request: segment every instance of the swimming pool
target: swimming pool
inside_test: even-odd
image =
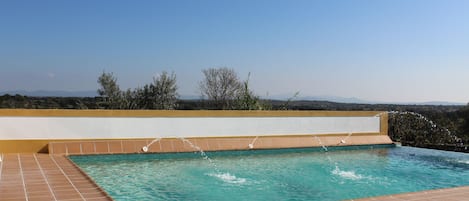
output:
[[[116,200],[341,200],[442,188],[469,185],[469,154],[406,147],[376,146],[358,146],[331,148],[326,152],[319,148],[208,152],[209,159],[202,158],[199,152],[189,153],[159,154],[97,155],[83,156],[69,156],[79,166]]]

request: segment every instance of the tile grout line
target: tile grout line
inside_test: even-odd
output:
[[[3,168],[4,158],[3,153],[0,153],[0,182],[2,177],[2,172]]]
[[[25,196],[26,201],[30,200],[28,198],[28,196],[25,184],[23,171],[21,161],[20,155],[19,153],[17,154],[19,166],[21,178],[23,187],[23,189]]]
[[[54,153],[53,149],[54,150],[53,148],[54,146],[53,147],[54,144],[49,143],[48,150],[49,148],[49,153]]]
[[[56,198],[51,186],[50,185],[46,176],[42,168],[38,159],[37,158],[36,154],[33,154],[34,157],[37,164],[44,179],[52,195],[54,200],[56,201],[58,199]]]
[[[62,173],[73,187],[78,193],[80,195],[81,199],[86,200],[83,196],[82,194],[73,183],[68,176],[64,171],[62,167],[57,163],[54,157],[55,156],[50,156],[50,157],[52,160],[60,170]]]

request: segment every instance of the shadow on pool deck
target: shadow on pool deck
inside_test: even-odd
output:
[[[4,154],[0,163],[0,201],[33,201],[37,200],[42,201],[56,200],[73,201],[83,200],[90,201],[108,201],[112,200],[109,196],[78,168],[64,155],[34,154]],[[361,201],[394,201],[411,200],[415,201],[432,200],[458,201],[465,200],[469,200],[469,186],[433,190],[418,192],[401,194],[359,199],[354,199]]]

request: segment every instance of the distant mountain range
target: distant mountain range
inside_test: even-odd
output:
[[[59,91],[61,90],[53,91],[44,90],[32,91],[19,90],[17,91],[10,91],[0,92],[0,95],[4,95],[6,94],[13,95],[20,94],[18,95],[37,97],[93,97],[98,96],[98,95],[97,91]]]
[[[277,96],[268,97],[266,98],[277,100],[285,100],[292,99],[292,101],[326,101],[342,103],[348,103],[367,104],[374,104],[377,102],[369,101],[353,97],[347,98],[348,97],[330,96],[307,96],[291,97],[279,95],[275,95]]]
[[[369,104],[388,104],[411,105],[465,105],[468,103],[464,103],[441,101],[417,102],[388,102],[370,101],[361,99],[354,97],[327,96],[310,96],[290,97],[286,95],[274,95],[276,96],[260,97],[263,98],[275,100],[287,100],[292,98],[292,101],[327,101],[341,103]],[[18,94],[26,96],[41,97],[93,97],[98,96],[97,91],[62,91],[58,90],[54,91],[43,90],[33,91],[17,90],[19,91],[10,91],[0,92],[0,95],[11,94],[9,95],[14,95]],[[186,100],[191,100],[200,99],[200,96],[196,95],[181,95],[180,98]]]
[[[365,100],[354,97],[350,97],[328,96],[303,96],[305,97],[300,97],[294,98],[294,100],[317,101],[328,101],[340,103],[345,103],[366,104],[387,104],[408,105],[466,105],[466,103],[453,102],[443,101],[439,101],[417,102],[391,102],[371,101]],[[282,100],[287,100],[285,99],[279,99]]]

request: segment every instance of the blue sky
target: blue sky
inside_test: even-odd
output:
[[[115,73],[122,89],[134,88],[151,82],[153,76],[163,71],[175,72],[178,80],[179,93],[183,95],[199,94],[197,84],[202,78],[201,69],[226,66],[235,69],[244,80],[250,71],[252,87],[258,95],[291,95],[297,91],[303,96],[331,96],[354,97],[375,101],[410,102],[437,101],[469,102],[469,0],[305,0],[150,0],[129,1],[107,0],[54,1],[0,0],[0,91],[19,90],[57,90],[80,91],[97,89],[97,78],[103,70]]]

